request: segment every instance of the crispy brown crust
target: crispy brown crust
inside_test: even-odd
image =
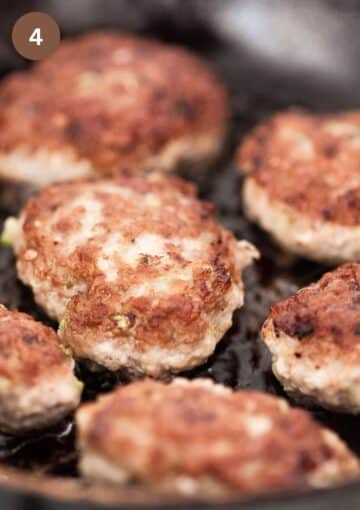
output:
[[[287,335],[298,340],[299,344],[295,356],[299,358],[304,356],[313,361],[319,369],[323,362],[327,363],[330,358],[338,361],[343,360],[349,365],[360,365],[360,352],[358,348],[360,336],[360,264],[356,263],[343,265],[331,272],[326,273],[318,282],[302,289],[293,296],[272,306],[269,318],[273,322],[276,333],[283,332]]]
[[[159,152],[167,143],[185,136],[192,137],[199,135],[223,134],[226,114],[226,95],[223,87],[214,74],[205,63],[181,49],[138,37],[99,32],[86,35],[62,42],[59,49],[52,57],[36,65],[29,72],[15,73],[5,80],[0,90],[0,151],[9,152],[24,144],[34,150],[41,148],[56,150],[71,147],[79,157],[88,159],[103,173],[125,168],[132,168],[150,156]]]
[[[62,336],[77,352],[85,352],[95,342],[90,330],[117,340],[119,346],[130,337],[134,343],[134,350],[141,352],[152,346],[164,346],[175,352],[177,344],[197,345],[204,338],[207,328],[217,326],[209,323],[209,314],[223,311],[227,305],[227,294],[234,285],[242,289],[240,252],[236,240],[232,234],[217,224],[213,216],[213,205],[197,200],[193,186],[177,178],[153,173],[147,177],[120,175],[114,180],[88,180],[52,185],[29,201],[23,212],[23,246],[19,253],[18,266],[21,275],[30,273],[39,281],[51,281],[53,287],[64,287],[81,281],[85,288],[73,297],[67,308]],[[97,218],[97,228],[99,233],[87,240],[79,239],[71,252],[64,256],[62,246],[78,228],[84,214],[83,208],[68,206],[72,199],[85,196],[88,192],[102,208],[101,217]],[[157,236],[164,245],[168,262],[164,263],[161,257],[147,255],[133,265],[122,257],[123,250],[135,245],[139,236],[150,233]],[[110,236],[118,233],[122,238],[115,255],[116,277],[110,282],[106,271],[99,268],[98,261]],[[172,274],[175,266],[179,279],[169,292],[142,292],[132,296],[132,289],[150,281],[162,281]],[[208,236],[199,253],[191,260],[182,257],[182,251],[177,244],[183,240],[197,242],[201,235]],[[100,188],[105,185],[112,186],[112,193],[103,193]],[[181,281],[181,276],[190,268],[192,277]],[[120,328],[116,318],[119,313],[126,326]],[[122,190],[131,191],[130,197],[116,194]],[[145,204],[150,197],[157,202],[154,206]],[[243,267],[249,262],[244,254]]]
[[[360,175],[359,171],[360,149],[360,115],[358,111],[337,114],[319,115],[312,115],[296,110],[285,113],[280,113],[256,127],[254,131],[244,139],[238,150],[238,164],[241,171],[250,172],[256,183],[266,189],[271,199],[279,201],[309,217],[343,225],[356,226],[360,225]],[[343,129],[337,129],[335,125],[343,125]]]
[[[159,485],[166,477],[186,475],[192,478],[209,477],[224,486],[227,490],[247,493],[304,487],[308,485],[311,474],[325,462],[333,460],[342,462],[350,455],[348,451],[337,451],[325,442],[322,428],[304,411],[287,407],[284,401],[268,395],[252,391],[233,392],[217,386],[201,386],[198,381],[167,385],[146,380],[121,387],[96,402],[83,406],[78,413],[78,421],[81,449],[95,452],[113,464],[128,469],[136,481],[149,485]],[[261,434],[252,433],[256,418],[270,420],[270,428]]]
[[[54,370],[58,371],[63,369],[68,372],[69,368],[69,361],[60,347],[56,333],[50,328],[36,321],[28,315],[17,311],[10,311],[0,304],[0,378],[4,378],[12,383],[23,385],[29,387],[38,379],[46,376],[46,374],[53,374]]]
[[[110,285],[98,277],[88,292],[78,293],[70,302],[65,316],[66,328],[66,338],[71,339],[71,344],[74,348],[74,339],[81,343],[81,349],[86,349],[86,344],[94,342],[91,336],[83,335],[85,328],[96,328],[98,334],[103,333],[104,337],[110,334],[121,343],[130,336],[135,340],[134,351],[142,352],[151,347],[158,346],[166,347],[173,351],[185,344],[197,346],[204,338],[204,334],[209,326],[206,314],[226,307],[226,294],[232,281],[238,281],[240,275],[227,257],[226,239],[220,234],[219,239],[221,244],[204,260],[204,265],[208,263],[208,267],[204,269],[200,266],[195,269],[192,281],[179,287],[176,293],[168,295],[130,297],[124,301],[121,294],[132,286],[139,284],[153,275],[161,274],[149,261],[138,266],[136,273],[119,265],[119,271],[122,275],[120,283]],[[120,311],[128,320],[129,328],[119,329],[114,318]],[[184,270],[188,264],[184,262]],[[166,271],[162,275],[166,277]]]

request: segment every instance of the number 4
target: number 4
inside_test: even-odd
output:
[[[38,46],[40,46],[43,41],[43,40],[41,37],[41,29],[39,28],[35,28],[29,38],[29,42],[34,43]]]

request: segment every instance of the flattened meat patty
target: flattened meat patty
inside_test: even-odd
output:
[[[37,188],[58,180],[68,180],[96,173],[109,174],[121,169],[129,169],[140,172],[158,168],[172,171],[181,160],[195,161],[214,157],[221,148],[226,128],[227,100],[224,88],[207,64],[183,49],[134,36],[111,33],[92,33],[62,42],[53,56],[33,66],[30,71],[18,72],[5,79],[0,88],[0,177],[13,181],[28,182]]]
[[[101,397],[94,403],[83,405],[78,411],[76,417],[80,455],[80,470],[85,477],[119,484],[134,483],[164,491],[210,497],[238,493],[245,495],[309,487],[324,487],[359,475],[358,461],[335,434],[317,424],[307,412],[289,407],[285,401],[276,397],[253,391],[233,391],[208,380],[188,380],[177,378],[169,385],[149,380],[136,382]]]
[[[233,311],[242,305],[244,293],[241,271],[259,253],[246,241],[238,242],[233,235],[214,221],[212,205],[198,201],[193,186],[177,178],[155,173],[144,177],[123,175],[114,180],[82,181],[52,185],[30,200],[18,221],[12,218],[7,221],[3,237],[13,242],[18,257],[17,266],[20,278],[33,289],[36,300],[52,317],[61,320],[59,334],[64,344],[70,346],[77,358],[89,359],[111,370],[128,369],[131,373],[158,376],[191,368],[206,360],[231,324]]]
[[[286,391],[305,402],[316,403],[330,409],[360,414],[360,264],[348,263],[331,272],[327,273],[316,283],[304,288],[288,299],[274,305],[271,309],[270,315],[263,328],[262,335],[273,356],[273,371],[284,387]]]
[[[247,174],[243,189],[243,197],[245,209],[249,218],[255,221],[274,237],[278,242],[291,252],[320,261],[334,263],[360,260],[360,115],[358,111],[328,115],[311,115],[297,110],[276,115],[268,121],[260,125],[247,137],[238,149],[238,163],[241,171]]]
[[[26,314],[15,311],[10,311],[0,304],[0,430],[7,433],[20,434],[50,425],[58,421],[71,411],[79,404],[82,386],[81,382],[77,380],[73,373],[74,362],[63,350],[55,332],[51,329],[36,321]]]

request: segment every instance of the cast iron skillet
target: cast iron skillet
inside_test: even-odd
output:
[[[19,15],[30,10],[43,10],[53,15],[59,23],[64,36],[97,27],[124,28],[185,45],[211,61],[225,79],[231,97],[231,127],[227,146],[221,159],[209,173],[196,177],[201,197],[214,202],[217,207],[219,220],[239,237],[248,239],[256,244],[262,253],[262,260],[245,274],[247,293],[245,307],[234,315],[234,324],[206,365],[182,375],[190,378],[207,377],[237,389],[254,388],[283,396],[283,392],[271,373],[269,354],[259,339],[258,332],[267,314],[270,304],[293,293],[296,289],[318,278],[327,268],[321,265],[289,257],[271,243],[267,236],[243,218],[240,197],[241,182],[233,162],[234,149],[241,138],[256,122],[276,111],[295,105],[319,112],[360,106],[360,78],[357,57],[360,44],[354,40],[352,31],[359,25],[360,11],[352,0],[344,1],[338,11],[338,3],[329,1],[251,0],[200,0],[196,1],[158,0],[107,1],[108,10],[104,10],[102,1],[75,0],[71,2],[49,1],[17,2],[15,7],[10,1],[0,17],[0,70],[2,74],[26,64],[11,50],[9,29]],[[123,490],[85,484],[77,478],[77,455],[74,446],[75,433],[71,416],[55,427],[21,440],[0,434],[0,510],[43,510],[98,509],[107,504],[110,508],[141,507],[145,504],[167,508],[230,508],[306,510],[336,509],[341,505],[348,510],[360,507],[360,482],[338,488],[301,494],[263,497],[247,502],[188,502],[177,499],[163,499],[156,495],[133,488]],[[0,302],[12,308],[17,307],[52,325],[35,304],[29,291],[16,278],[14,259],[10,250],[0,248]],[[339,434],[356,453],[360,454],[359,418],[312,409],[316,418]],[[77,366],[78,375],[86,382],[84,400],[94,399],[98,393],[109,391],[115,384],[126,383],[110,373],[96,379],[81,366]],[[0,224],[8,212],[0,209]]]

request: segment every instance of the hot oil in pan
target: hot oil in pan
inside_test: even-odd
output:
[[[236,143],[257,121],[272,112],[289,106],[295,102],[294,98],[277,100],[270,96],[243,95],[232,93],[232,129],[228,146],[224,158],[215,171],[199,181],[201,198],[214,202],[217,207],[219,220],[240,238],[245,238],[253,242],[261,250],[262,258],[257,265],[246,270],[245,277],[247,290],[245,306],[235,314],[233,326],[223,339],[207,364],[183,375],[190,378],[209,377],[237,389],[250,388],[261,390],[284,396],[283,392],[271,373],[269,354],[259,338],[259,331],[272,303],[288,296],[299,288],[318,278],[327,268],[314,263],[292,259],[275,248],[266,236],[243,218],[239,196],[240,183],[232,160]],[[25,438],[16,438],[0,435],[0,462],[37,472],[67,476],[76,476],[77,455],[74,444],[75,436],[73,418],[69,417],[57,426]],[[12,308],[16,307],[51,325],[51,323],[34,303],[30,291],[17,281],[14,260],[10,250],[2,248],[0,259],[0,302]],[[359,418],[315,410],[314,415],[325,424],[338,432],[356,452],[360,454]],[[85,383],[84,400],[94,399],[98,393],[109,391],[115,384],[124,382],[115,375],[108,373],[93,375],[78,365],[78,375]],[[0,216],[1,220],[7,215],[3,212]]]

